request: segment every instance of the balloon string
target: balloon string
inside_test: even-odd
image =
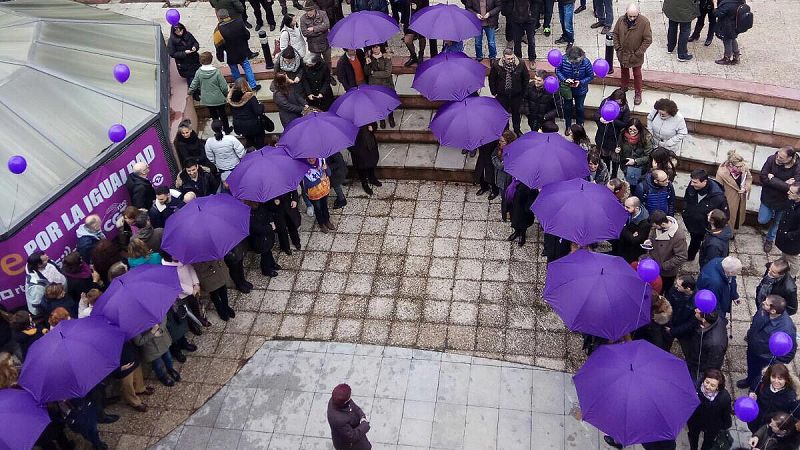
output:
[[[704,337],[704,333],[702,329],[701,330],[701,334],[699,350],[697,367],[695,380],[699,380],[700,368],[702,352],[702,342]]]
[[[645,284],[642,295],[642,300],[641,298],[640,304],[639,311],[635,319],[634,326],[635,326],[641,315],[642,310],[647,288],[649,287],[649,283],[645,282]]]

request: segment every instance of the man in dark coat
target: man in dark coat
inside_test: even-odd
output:
[[[779,223],[778,230],[776,236],[776,246],[782,253],[784,258],[789,262],[791,276],[796,277],[800,266],[800,184],[791,185],[787,195],[789,200],[788,205]]]
[[[342,187],[347,181],[347,166],[345,161],[341,152],[338,152],[325,159],[331,171],[330,180],[331,188],[336,192],[336,199],[331,209],[340,209],[347,205],[347,201]]]
[[[278,272],[281,268],[276,262],[272,253],[272,248],[275,242],[275,212],[276,206],[272,203],[260,203],[245,201],[251,207],[249,243],[252,250],[260,254],[260,267],[261,271],[264,276],[274,277],[278,276]]]
[[[688,248],[688,261],[693,261],[699,250],[708,226],[708,214],[715,209],[722,210],[727,218],[729,214],[728,204],[723,188],[716,180],[710,179],[704,169],[696,169],[691,172],[689,185],[686,189],[684,196],[684,209],[682,215],[686,228],[690,235],[690,244]]]
[[[517,58],[522,58],[522,39],[523,35],[527,35],[527,53],[528,61],[532,64],[536,61],[535,44],[535,32],[539,25],[540,9],[541,2],[534,0],[504,0],[512,3],[512,14],[509,18],[511,21],[506,23],[506,27],[511,26],[514,43],[514,53]]]
[[[154,228],[162,228],[165,226],[167,219],[179,209],[184,206],[184,202],[180,198],[173,198],[170,188],[162,185],[156,188],[156,199],[150,208],[148,214],[151,223]]]
[[[530,75],[527,66],[514,55],[511,49],[505,49],[503,53],[502,59],[491,65],[489,76],[489,87],[491,92],[503,106],[512,116],[512,123],[514,132],[518,135],[522,134],[520,129],[521,123],[520,107],[529,82]]]
[[[781,362],[787,364],[793,359],[797,346],[795,338],[796,328],[793,322],[786,312],[786,301],[781,297],[774,295],[768,295],[754,315],[749,329],[746,336],[747,348],[747,378],[737,381],[736,385],[741,389],[749,388],[751,392],[755,391],[762,376],[762,370],[773,361]],[[792,349],[788,354],[778,357],[774,356],[769,347],[769,341],[772,334],[780,331],[786,333],[791,337]]]
[[[533,131],[539,131],[545,122],[555,120],[559,114],[563,115],[563,106],[561,98],[557,90],[555,94],[549,94],[544,88],[544,80],[548,73],[543,70],[537,70],[531,81],[527,87],[524,100],[527,104],[527,119],[529,127]]]
[[[797,293],[797,286],[794,278],[790,276],[790,267],[788,262],[784,258],[780,258],[770,263],[766,264],[766,269],[765,273],[756,289],[755,303],[757,310],[768,295],[777,295],[783,298],[786,302],[786,311],[789,316],[794,315],[797,311],[798,306]]]
[[[695,315],[694,296],[696,288],[696,280],[690,275],[679,276],[673,286],[667,292],[666,297],[672,308],[672,318],[668,331],[673,339],[678,339],[682,346],[687,342],[691,334],[697,325],[697,320]]]
[[[728,219],[723,211],[716,209],[710,212],[708,216],[708,224],[709,228],[706,232],[705,236],[700,246],[699,257],[699,265],[701,268],[711,260],[715,258],[723,258],[729,256],[729,246],[734,234],[728,224]]]
[[[179,172],[178,177],[180,184],[178,187],[182,194],[189,192],[193,192],[198,197],[202,197],[215,194],[219,188],[219,180],[208,170],[200,166],[196,160],[192,159],[187,159],[183,170]]]
[[[691,377],[696,382],[706,369],[717,369],[721,371],[728,345],[727,322],[724,316],[720,316],[719,312],[705,313],[695,310],[696,325],[686,338],[680,341],[685,360]]]
[[[138,162],[133,165],[133,170],[126,181],[125,185],[131,199],[131,205],[140,209],[149,209],[155,199],[155,190],[147,177],[149,173],[150,169],[148,164],[143,162]]]
[[[373,191],[369,184],[376,186],[383,186],[376,176],[375,171],[379,161],[379,152],[377,140],[374,134],[375,126],[373,123],[360,128],[353,146],[349,148],[353,165],[357,172],[364,192],[368,195],[373,195]]]
[[[482,31],[475,39],[476,58],[480,60],[483,56],[482,36],[485,33],[487,37],[489,52],[489,57],[491,61],[497,58],[495,33],[498,26],[502,0],[463,0],[465,9],[477,15],[481,22]],[[507,22],[506,26],[510,26]]]
[[[217,10],[217,15],[219,22],[213,33],[213,40],[216,50],[216,56],[219,61],[225,61],[228,65],[231,71],[231,76],[235,80],[241,77],[239,66],[243,68],[246,79],[249,85],[254,91],[258,91],[261,87],[256,82],[252,69],[248,59],[251,55],[248,43],[250,35],[242,19],[235,19],[230,17],[228,11],[224,9]]]
[[[293,190],[273,200],[277,207],[275,221],[277,235],[280,248],[286,254],[291,255],[292,251],[289,245],[290,240],[297,250],[301,250],[301,243],[298,230],[301,224],[301,215],[298,209],[299,196],[296,190]]]
[[[523,183],[519,183],[511,201],[511,224],[514,231],[506,240],[511,241],[518,238],[518,244],[521,248],[526,242],[526,234],[527,230],[534,222],[535,218],[530,208],[538,195],[539,190],[531,189]]]
[[[625,200],[624,206],[629,215],[627,222],[621,232],[619,239],[612,242],[612,253],[623,258],[629,263],[637,260],[645,251],[641,246],[648,238],[651,226],[649,220],[649,214],[646,209],[642,207],[640,200],[636,197],[632,196]]]
[[[337,77],[345,91],[357,86],[366,82],[365,70],[366,64],[365,56],[363,50],[359,49],[355,50],[347,48],[339,59],[336,67]]]
[[[793,147],[786,147],[781,149],[767,159],[762,168],[760,178],[762,184],[761,203],[758,213],[758,222],[763,225],[772,222],[767,232],[764,243],[764,252],[769,253],[776,238],[778,226],[785,211],[789,205],[787,201],[789,188],[796,181],[800,181],[800,162]]]
[[[372,447],[366,435],[370,428],[370,424],[362,410],[351,398],[351,387],[345,383],[335,386],[327,408],[327,417],[331,432],[333,447],[337,450],[370,450]]]
[[[731,313],[731,305],[733,301],[738,301],[739,297],[737,287],[736,276],[741,273],[742,265],[741,261],[737,258],[730,256],[724,258],[715,258],[708,262],[701,270],[697,282],[697,290],[707,289],[711,291],[715,294],[717,301],[717,309],[725,313]]]

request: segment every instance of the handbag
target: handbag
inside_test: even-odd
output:
[[[734,441],[732,436],[728,430],[721,430],[717,435],[714,440],[711,450],[729,450],[732,448]]]
[[[559,93],[563,100],[572,100],[573,97],[572,92],[572,88],[564,82],[562,81],[560,84]]]
[[[259,115],[259,122],[261,126],[264,131],[269,133],[274,131],[275,130],[275,126],[274,122],[265,114],[263,113]]]
[[[277,37],[274,41],[274,46],[272,56],[273,54],[273,57],[277,55],[281,52],[280,45],[280,39],[278,38]]]

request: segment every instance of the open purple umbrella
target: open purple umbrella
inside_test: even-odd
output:
[[[149,265],[142,265],[113,280],[107,290],[98,298],[92,311],[92,317],[101,316],[106,320],[120,328],[124,332],[127,339],[132,338],[156,324],[161,322],[169,309],[182,291],[177,272],[177,268],[173,266]]]
[[[264,202],[296,189],[309,167],[305,161],[292,158],[284,150],[272,147],[265,147],[257,151],[245,155],[226,180],[233,196],[238,199],[260,202]]]
[[[429,100],[456,101],[462,100],[483,87],[486,75],[486,67],[462,52],[442,53],[421,63],[415,74],[412,87],[418,91]]]
[[[495,98],[489,97],[468,97],[461,101],[448,103],[439,108],[430,124],[430,129],[439,141],[441,145],[472,150],[482,145],[499,139],[507,124],[510,116]]]
[[[277,146],[283,148],[292,158],[326,158],[354,144],[359,129],[351,122],[331,112],[313,112],[294,120],[285,128]]]
[[[584,246],[607,239],[617,239],[628,218],[628,214],[611,191],[606,186],[596,184],[580,179],[545,184],[531,208],[543,227],[545,233],[552,234]]]
[[[565,323],[568,329],[615,341],[627,334],[650,322],[651,312],[651,287],[639,278],[637,272],[622,258],[583,250],[579,250],[571,254],[548,264],[543,297]]]
[[[0,390],[0,449],[28,449],[33,448],[34,444],[51,420],[46,409],[37,402],[27,390],[7,388]]]
[[[438,4],[423,8],[414,14],[409,25],[410,29],[430,39],[438,39],[454,41],[462,41],[479,35],[482,31],[481,21],[477,18],[475,14],[455,5],[443,4]]]
[[[164,228],[161,248],[183,263],[190,263],[210,261],[222,259],[226,254],[249,234],[250,207],[228,194],[217,194],[196,199],[183,207],[168,218]]]
[[[532,131],[524,134],[512,143],[506,146],[503,151],[505,171],[531,188],[538,189],[547,184],[554,182],[586,177],[589,173],[586,152],[579,146],[567,140],[557,133],[540,133]]]
[[[124,333],[117,327],[108,323],[104,318],[94,317],[62,321],[49,332],[32,344],[23,363],[18,384],[28,391],[40,403],[83,397],[110,373],[119,367],[121,350],[125,337]]]
[[[359,49],[372,45],[384,43],[400,31],[397,21],[383,12],[366,10],[353,13],[340,20],[333,26],[328,35],[328,42],[331,47],[350,49]]]
[[[675,439],[700,402],[684,361],[644,340],[637,340],[626,343],[600,346],[589,358],[573,377],[582,413],[582,418],[613,438],[624,446],[641,443]]]
[[[352,88],[334,101],[329,110],[338,116],[349,120],[358,127],[384,119],[401,104],[396,92],[388,87],[379,85],[362,85]]]

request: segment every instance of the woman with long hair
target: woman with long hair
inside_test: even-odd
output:
[[[246,152],[245,148],[237,138],[232,135],[227,135],[223,133],[223,126],[220,121],[214,120],[211,126],[214,136],[206,141],[205,146],[205,153],[208,160],[218,168],[221,180],[226,190],[227,186],[225,181],[232,171],[239,163]]]
[[[615,162],[621,168],[626,180],[632,185],[636,185],[647,171],[650,163],[650,156],[652,152],[651,141],[652,138],[649,131],[639,119],[634,117],[629,119],[618,134],[616,144],[614,151],[611,155],[611,160]]]
[[[584,128],[583,124],[574,124],[569,127],[570,132],[568,135],[572,141],[574,143],[579,146],[588,154],[590,150],[592,145]]]
[[[278,109],[280,120],[284,129],[294,120],[302,116],[304,112],[308,107],[307,103],[297,92],[295,86],[291,84],[286,74],[282,73],[277,73],[273,81],[272,85],[274,89],[274,101]]]
[[[729,208],[729,217],[728,222],[733,232],[744,224],[746,209],[746,203],[752,187],[753,178],[750,172],[750,168],[742,156],[738,154],[734,149],[727,152],[727,159],[719,167],[716,173],[715,179],[723,186],[726,198]]]
[[[765,369],[761,380],[755,391],[748,395],[757,402],[759,410],[757,418],[747,424],[750,431],[754,433],[763,426],[768,424],[770,418],[777,412],[789,412],[797,405],[797,390],[800,386],[797,379],[783,363],[774,363]]]
[[[157,265],[161,264],[161,256],[157,253],[152,251],[143,240],[134,237],[131,241],[128,247],[128,259],[127,257],[128,267],[132,269],[141,265],[149,264],[153,265]]]
[[[606,183],[606,185],[612,192],[618,200],[622,203],[631,195],[630,185],[627,181],[617,178],[613,178]]]
[[[597,131],[595,135],[595,142],[600,152],[600,156],[610,172],[610,177],[615,178],[620,165],[619,160],[614,160],[613,156],[617,146],[618,138],[620,134],[630,120],[630,109],[627,102],[625,90],[618,88],[612,92],[610,96],[603,100],[600,105],[594,116],[594,120],[597,125]],[[618,117],[608,122],[601,116],[600,112],[604,104],[612,101],[617,103],[620,111]]]
[[[258,100],[255,93],[250,87],[244,78],[239,78],[234,83],[228,94],[227,101],[231,108],[231,115],[233,119],[233,128],[236,133],[245,137],[249,146],[258,149],[264,147],[265,135],[265,131],[260,119],[260,115],[264,113],[264,106]],[[223,167],[217,164],[221,173]],[[222,123],[220,122],[219,126],[222,131]],[[205,152],[208,154],[208,145]],[[214,161],[209,155],[209,160]]]
[[[650,153],[651,171],[656,170],[661,170],[667,173],[668,177],[671,182],[674,181],[677,171],[677,156],[673,151],[663,147],[657,147]]]

